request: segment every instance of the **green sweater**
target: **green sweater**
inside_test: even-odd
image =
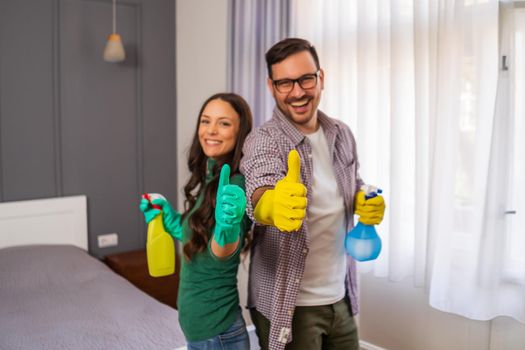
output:
[[[209,246],[204,252],[195,254],[189,262],[182,256],[181,261],[181,275],[178,298],[179,321],[187,341],[199,341],[211,338],[224,332],[232,325],[236,318],[239,305],[239,298],[237,288],[237,273],[240,260],[240,254],[246,233],[250,227],[251,223],[246,213],[241,223],[239,247],[233,255],[225,259],[214,256]],[[182,223],[183,229],[182,239],[183,245],[190,240],[192,233],[188,225],[188,215]],[[245,190],[244,177],[237,173],[231,178],[230,183],[235,184]],[[192,212],[202,205],[202,197],[200,195]],[[212,167],[214,162],[209,161],[208,168]],[[210,174],[206,179],[207,184],[211,179]],[[213,229],[209,233],[210,242]]]

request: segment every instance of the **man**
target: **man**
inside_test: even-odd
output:
[[[245,143],[241,170],[245,176],[248,201],[248,213],[256,222],[252,246],[248,305],[262,349],[359,349],[357,329],[353,316],[358,312],[355,261],[344,253],[344,235],[353,227],[353,213],[360,215],[360,221],[375,225],[383,219],[384,202],[381,196],[366,200],[363,193],[358,191],[364,183],[359,176],[355,140],[350,130],[344,123],[328,117],[318,109],[325,78],[315,49],[307,40],[288,38],[274,45],[266,54],[268,73],[268,86],[276,102],[272,119],[252,132]]]

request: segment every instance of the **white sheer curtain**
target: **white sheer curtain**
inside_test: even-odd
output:
[[[256,127],[271,118],[274,105],[274,100],[267,88],[266,81],[268,75],[265,60],[265,53],[273,44],[286,37],[288,33],[288,22],[289,0],[229,0],[230,21],[229,60],[229,90],[237,93],[244,97],[251,107]]]
[[[512,144],[512,130],[523,125],[523,115],[513,121],[505,107],[508,103],[503,80],[498,93],[499,58],[499,3],[494,0],[371,0],[367,1],[351,0],[328,1],[316,0],[292,0],[290,11],[290,34],[310,40],[317,48],[325,75],[325,89],[320,109],[348,123],[356,135],[362,175],[366,182],[383,187],[388,208],[384,222],[378,227],[384,246],[380,259],[371,264],[360,266],[363,271],[372,269],[377,276],[398,280],[413,275],[415,284],[428,288],[430,304],[438,309],[484,320],[507,314],[525,323],[525,260],[516,257],[515,243],[520,243],[522,253],[524,229],[523,212],[519,210],[513,215],[505,215],[505,211],[515,209],[516,199],[525,195],[523,186],[509,180],[509,164],[515,165],[511,170],[523,179],[524,151]],[[509,259],[510,249],[514,249],[514,259]]]

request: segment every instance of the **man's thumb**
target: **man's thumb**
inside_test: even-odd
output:
[[[285,178],[287,182],[301,182],[300,171],[300,157],[298,152],[294,149],[289,152],[288,159],[288,171]]]

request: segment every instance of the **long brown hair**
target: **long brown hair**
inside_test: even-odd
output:
[[[232,93],[218,93],[208,98],[203,104],[200,110],[194,136],[188,158],[188,167],[192,175],[184,187],[185,201],[185,211],[182,217],[183,220],[195,207],[198,197],[203,194],[202,204],[189,216],[188,223],[192,233],[191,238],[184,246],[183,250],[185,257],[189,260],[198,252],[203,252],[207,246],[210,232],[215,224],[214,211],[220,171],[223,164],[229,164],[233,175],[239,172],[240,161],[242,156],[242,147],[247,136],[252,128],[252,116],[250,108],[246,101],[239,95]],[[228,102],[239,116],[240,124],[235,146],[231,152],[217,160],[212,170],[212,180],[206,185],[207,163],[207,157],[204,152],[199,141],[198,131],[201,117],[208,103],[217,99]]]

